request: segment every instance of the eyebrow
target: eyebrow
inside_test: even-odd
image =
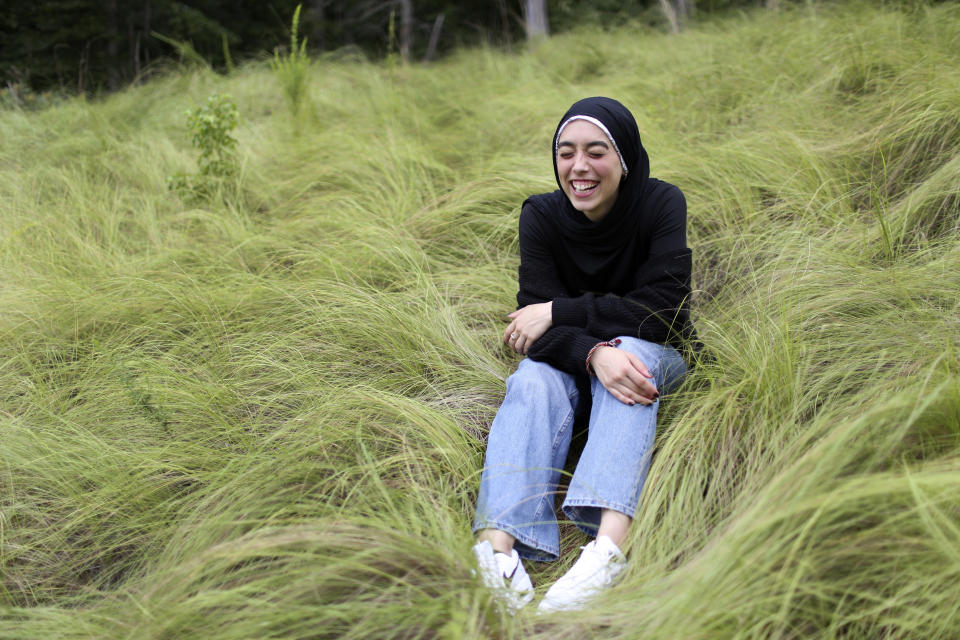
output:
[[[588,143],[586,145],[587,148],[594,146],[600,145],[606,149],[610,148],[608,144],[601,140],[596,140]],[[576,146],[573,142],[569,141],[560,141],[557,145],[557,147],[574,147]]]

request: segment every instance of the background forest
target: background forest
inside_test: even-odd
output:
[[[456,49],[428,65],[352,54],[255,60],[221,72],[189,63],[96,99],[66,95],[35,109],[10,101],[0,109],[0,639],[485,638],[703,638],[960,638],[960,48],[960,4],[804,2],[703,17],[674,35],[665,24],[582,25],[511,51],[489,45]],[[576,98],[616,96],[636,114],[654,175],[678,185],[687,196],[694,271],[693,319],[713,361],[702,362],[662,407],[651,471],[626,549],[631,561],[622,581],[591,609],[573,616],[504,615],[472,576],[471,519],[488,427],[518,358],[500,343],[506,313],[515,308],[518,210],[525,195],[554,189],[550,139],[560,115]],[[586,537],[563,522],[564,561],[530,566],[539,593],[566,569]],[[289,14],[278,9],[276,41],[287,44]]]
[[[487,43],[507,47],[525,40],[528,22],[542,11],[550,24],[543,25],[556,33],[587,24],[610,26],[631,20],[650,25],[668,22],[664,9],[681,19],[695,8],[705,15],[722,10],[759,6],[759,0],[620,0],[399,0],[235,0],[227,3],[220,0],[46,0],[42,2],[7,2],[0,12],[0,80],[4,86],[20,90],[82,92],[112,91],[163,68],[163,61],[187,57],[189,61],[209,64],[221,71],[240,61],[266,56],[289,42],[290,18],[299,4],[303,4],[300,32],[313,52],[337,50],[379,58],[391,52],[413,59],[431,58],[460,46]]]

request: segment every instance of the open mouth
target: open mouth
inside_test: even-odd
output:
[[[595,190],[599,183],[594,181],[575,180],[571,182],[572,191],[577,195],[582,196],[590,195]]]

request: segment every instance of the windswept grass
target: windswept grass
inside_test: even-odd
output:
[[[960,15],[954,2],[910,10],[815,5],[733,17],[670,36],[630,26],[610,32],[587,29],[548,40],[522,56],[474,49],[432,66],[392,68],[341,57],[315,60],[304,107],[312,112],[291,126],[282,91],[265,65],[245,67],[226,79],[201,70],[168,77],[94,103],[77,100],[44,111],[0,113],[0,638],[318,638],[335,637],[954,638],[960,636],[960,240]],[[525,195],[553,188],[548,142],[559,115],[575,98],[600,94],[618,97],[636,113],[656,176],[679,184],[687,196],[696,274],[695,321],[715,360],[703,363],[665,406],[654,463],[628,546],[631,562],[625,580],[589,612],[545,618],[503,616],[471,577],[470,526],[486,431],[516,359],[498,344],[503,317],[514,305],[517,213]],[[237,187],[188,201],[166,188],[168,175],[196,170],[181,115],[216,93],[230,93],[239,108]],[[575,557],[569,552],[559,564],[532,566],[535,585],[546,587]],[[564,524],[563,547],[573,551],[585,538]]]

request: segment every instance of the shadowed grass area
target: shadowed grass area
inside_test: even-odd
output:
[[[960,18],[956,3],[905,9],[813,4],[714,20],[674,37],[630,25],[611,31],[585,29],[550,39],[522,55],[472,49],[430,66],[392,67],[333,57],[315,61],[303,110],[292,123],[280,87],[265,65],[249,66],[226,78],[199,71],[170,76],[93,103],[77,99],[41,112],[0,111],[0,638],[369,638],[373,637],[952,638],[960,634],[960,241]],[[687,196],[695,261],[695,322],[711,354],[664,405],[654,461],[629,543],[627,577],[588,612],[550,617],[504,616],[471,576],[470,526],[487,430],[516,359],[499,344],[504,315],[514,308],[517,216],[524,196],[553,188],[549,141],[557,119],[571,102],[587,95],[616,96],[636,113],[655,176],[678,184]],[[167,190],[167,176],[196,170],[182,115],[214,93],[229,94],[240,110],[238,175],[197,198]],[[585,537],[565,522],[561,562],[529,567],[540,592],[568,566]]]

